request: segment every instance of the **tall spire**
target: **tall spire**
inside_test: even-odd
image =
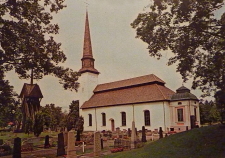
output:
[[[86,16],[85,27],[84,38],[83,55],[82,60],[81,58],[82,64],[82,68],[78,71],[81,73],[89,72],[97,74],[99,74],[98,69],[97,71],[94,67],[94,63],[95,59],[93,58],[92,49],[91,40],[89,24],[88,16],[88,12],[86,10]]]

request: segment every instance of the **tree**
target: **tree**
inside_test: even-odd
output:
[[[220,113],[217,107],[217,104],[214,102],[212,101],[208,102],[207,100],[204,102],[200,102],[199,106],[200,108],[200,116],[201,124],[205,124],[206,123],[210,124],[219,122],[221,118],[220,115]]]
[[[80,134],[82,134],[83,130],[84,120],[82,116],[79,116],[76,122],[75,127],[75,128],[77,132],[76,141],[80,141]]]
[[[69,106],[69,113],[67,119],[67,127],[68,131],[72,129],[73,127],[74,129],[77,121],[78,121],[79,115],[79,101],[77,100],[73,100]]]
[[[59,26],[50,22],[53,18],[53,14],[58,13],[59,10],[63,9],[66,6],[63,4],[64,0],[46,0],[42,1],[38,0],[5,0],[5,2],[1,2],[0,7],[0,39],[1,43],[0,52],[0,68],[4,73],[8,71],[13,70],[18,74],[19,78],[24,79],[30,78],[39,79],[46,75],[53,75],[60,78],[60,82],[65,89],[77,90],[78,86],[77,80],[79,75],[71,69],[58,65],[66,60],[66,56],[61,49],[61,43],[57,43],[54,38],[54,35],[58,34]],[[31,71],[33,72],[31,76]]]
[[[29,135],[31,131],[32,133],[33,131],[33,120],[31,118],[27,118],[25,124],[25,133]]]
[[[34,134],[37,138],[41,133],[42,131],[43,133],[44,119],[44,118],[41,112],[39,112],[35,114],[35,118],[33,128]]]
[[[2,70],[0,68],[0,127],[4,127],[6,126],[8,122],[15,120],[14,117],[13,110],[16,110],[16,106],[18,105],[18,101],[14,98],[18,96],[17,95],[14,91],[13,93],[13,86],[10,86],[8,80],[2,80],[4,77]]]
[[[220,90],[216,92],[214,98],[215,96],[216,105],[217,103],[217,108],[219,109],[221,117],[221,123],[223,123],[224,125],[225,119],[225,91],[224,90]]]
[[[57,130],[57,126],[58,128],[59,126],[63,120],[64,114],[62,112],[62,108],[60,107],[55,106],[55,104],[48,104],[44,107],[42,107],[41,111],[44,121],[44,125],[45,125],[49,128],[51,128],[53,130]]]
[[[225,90],[225,14],[224,12],[221,16],[215,14],[224,6],[224,0],[153,0],[153,4],[150,5],[150,12],[142,13],[134,20],[131,26],[136,29],[137,37],[147,43],[150,56],[156,57],[160,58],[165,50],[168,50],[172,52],[172,57],[169,58],[168,65],[177,63],[177,72],[180,72],[184,81],[187,81],[188,79],[193,77],[192,89],[200,88],[205,95],[209,95],[213,92],[220,90]]]

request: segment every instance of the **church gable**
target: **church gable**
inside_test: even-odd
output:
[[[126,80],[118,81],[110,83],[103,84],[96,87],[94,91],[94,95],[87,101],[83,104],[81,108],[84,109],[97,107],[112,106],[131,104],[142,103],[158,101],[162,101],[169,100],[171,96],[175,93],[174,92],[168,88],[163,85],[166,83],[154,75],[147,75],[145,76],[139,77]]]

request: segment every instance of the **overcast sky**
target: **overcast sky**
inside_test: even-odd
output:
[[[150,74],[154,74],[166,82],[167,87],[174,91],[182,85],[182,80],[180,74],[176,72],[176,67],[166,65],[168,59],[171,54],[168,52],[159,60],[149,56],[146,44],[139,39],[135,39],[135,30],[131,28],[130,24],[137,17],[138,13],[143,12],[145,7],[150,4],[150,0],[90,0],[87,2],[91,5],[88,6],[89,20],[91,35],[93,54],[95,61],[95,68],[100,72],[99,79],[99,83],[105,83]],[[60,34],[56,37],[57,41],[62,43],[62,48],[68,59],[64,65],[77,71],[81,68],[81,61],[83,45],[86,5],[84,0],[66,0],[67,8],[58,13],[54,18],[54,23],[58,23],[60,27]],[[57,78],[51,76],[47,76],[39,81],[33,81],[41,86],[40,87],[44,96],[41,103],[43,106],[47,104],[53,103],[57,106],[63,107],[63,109],[67,109],[72,100],[78,100],[74,91],[64,90],[58,82]],[[29,83],[29,80],[20,80],[13,72],[7,73],[7,78],[14,87],[16,92],[19,94],[24,83]],[[201,95],[200,91],[196,91],[192,90],[192,92],[199,97]],[[184,84],[186,87],[191,88],[190,82]]]

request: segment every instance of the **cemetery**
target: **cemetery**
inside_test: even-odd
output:
[[[73,129],[69,131],[65,130],[60,132],[50,131],[45,131],[38,137],[34,137],[30,132],[30,134],[7,132],[0,132],[0,157],[11,157],[15,158],[36,157],[63,157],[72,158],[86,156],[93,157],[97,157],[125,151],[129,151],[133,149],[141,148],[147,143],[155,141],[171,134],[163,132],[161,127],[153,131],[149,130],[146,130],[144,125],[140,131],[135,128],[135,122],[133,121],[132,125],[132,129],[120,129],[119,127],[114,131],[100,131],[92,132],[84,131],[80,136],[80,141],[76,141],[77,136],[77,132]]]

